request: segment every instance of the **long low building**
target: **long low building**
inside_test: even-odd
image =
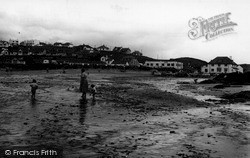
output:
[[[183,63],[181,62],[166,60],[157,60],[153,61],[145,61],[144,67],[145,66],[153,68],[172,68],[179,69],[177,70],[183,69]]]

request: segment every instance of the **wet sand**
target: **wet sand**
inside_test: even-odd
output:
[[[149,72],[137,72],[131,71],[123,72],[108,70],[89,70],[89,83],[96,84],[98,93],[94,102],[88,93],[88,103],[81,100],[81,95],[78,91],[80,76],[80,70],[66,70],[66,74],[62,74],[60,70],[53,70],[48,73],[44,71],[36,71],[14,72],[7,74],[0,72],[0,117],[1,122],[0,131],[0,147],[17,146],[56,146],[63,149],[63,157],[130,157],[134,158],[143,157],[170,157],[174,158],[193,157],[201,158],[220,157],[235,158],[239,157],[246,158],[250,157],[250,132],[249,125],[250,117],[246,108],[250,105],[245,102],[243,110],[232,105],[227,105],[211,103],[196,100],[197,96],[219,96],[224,92],[214,91],[202,85],[180,85],[176,84],[177,79],[169,79],[158,77],[152,77]],[[36,101],[31,101],[29,83],[33,78],[37,79],[39,87]],[[188,92],[197,93],[196,97],[192,95]]]

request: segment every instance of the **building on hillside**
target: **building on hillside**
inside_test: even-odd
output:
[[[14,55],[12,56],[18,55],[18,52],[14,51],[11,52],[10,50],[9,55]]]
[[[126,54],[130,54],[131,52],[130,48],[114,47],[113,52],[121,53]]]
[[[45,64],[49,64],[50,62],[50,60],[46,59],[44,59],[42,63]]]
[[[11,61],[12,64],[20,64],[25,65],[26,63],[24,59],[22,58],[13,58]]]
[[[69,42],[65,42],[67,43],[62,43],[62,47],[67,47],[72,48],[73,46],[73,44]]]
[[[113,52],[120,52],[122,48],[123,47],[114,47]]]
[[[20,56],[24,55],[22,50],[20,48],[18,52],[17,53],[19,54],[16,54]]]
[[[15,46],[19,45],[19,41],[18,40],[10,39],[9,42],[10,47],[11,46]]]
[[[183,63],[181,62],[170,60],[172,61],[168,60],[155,60],[153,61],[145,61],[145,62],[144,66],[154,68],[174,68],[179,70],[183,69]]]
[[[3,48],[4,47],[5,48],[10,46],[8,41],[5,41],[1,40],[0,43],[0,47]]]
[[[134,66],[139,67],[140,65],[140,64],[136,58],[132,56],[127,56],[123,58],[122,61],[124,64],[125,62],[127,66]]]
[[[20,41],[20,45],[25,46],[40,46],[40,42],[37,40],[25,40],[21,42]]]
[[[227,57],[216,57],[216,58],[212,60],[206,65],[202,66],[201,71],[202,73],[209,74],[213,74],[228,73],[239,72],[243,73],[243,68],[235,63],[231,58]]]
[[[98,49],[96,50],[101,51],[109,51],[109,48],[107,46],[103,45],[96,48]]]
[[[92,47],[88,45],[83,44],[83,50],[85,50],[89,51],[93,50],[93,47]]]
[[[120,53],[126,54],[130,54],[131,52],[130,48],[122,48],[120,51]]]
[[[101,62],[103,62],[108,65],[111,65],[114,61],[115,60],[107,56],[103,56],[100,58]]]
[[[131,54],[137,56],[142,56],[142,53],[139,51],[135,51]]]
[[[39,42],[39,46],[47,46],[48,44],[44,42]]]
[[[9,52],[7,48],[2,48],[0,55],[0,56],[3,55],[9,55]]]

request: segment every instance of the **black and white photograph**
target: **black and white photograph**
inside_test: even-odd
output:
[[[0,0],[0,154],[0,158],[250,158],[250,4],[249,0],[92,0]]]

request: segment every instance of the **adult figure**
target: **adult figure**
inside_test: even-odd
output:
[[[80,92],[82,92],[82,99],[86,100],[86,94],[88,90],[88,84],[87,77],[87,73],[86,73],[84,68],[81,69],[81,73],[80,88]]]

